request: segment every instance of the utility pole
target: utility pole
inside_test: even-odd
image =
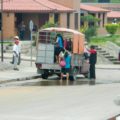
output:
[[[2,22],[3,18],[3,0],[1,0],[1,60],[3,63],[3,20]]]

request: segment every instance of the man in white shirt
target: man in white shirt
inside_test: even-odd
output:
[[[20,52],[19,47],[19,40],[15,40],[15,43],[13,47],[13,51],[14,63],[14,70],[19,70],[17,67],[19,56]]]
[[[21,61],[21,43],[18,36],[15,36],[14,38],[14,42],[17,40],[19,40],[19,54],[18,65],[20,65]],[[14,57],[13,55],[12,61],[9,63],[13,64],[14,62]]]

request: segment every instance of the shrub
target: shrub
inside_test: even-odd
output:
[[[114,35],[116,33],[119,26],[118,24],[106,24],[105,26],[107,31],[110,35]]]
[[[88,28],[85,32],[85,37],[89,43],[91,37],[98,35],[97,34],[97,28],[95,27],[92,27]]]
[[[59,26],[55,23],[47,22],[41,27],[42,29],[52,27],[55,27]]]

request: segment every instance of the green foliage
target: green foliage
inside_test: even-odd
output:
[[[93,37],[90,39],[90,43],[88,44],[97,45],[103,45],[108,41],[112,42],[118,45],[119,47],[120,45],[120,40],[119,42],[120,38],[120,35],[115,35],[111,36],[101,36],[97,37],[99,36]]]
[[[117,24],[107,24],[105,25],[107,32],[111,35],[113,35],[117,32],[118,28],[119,25]]]
[[[91,15],[86,15],[88,16],[81,16],[81,20],[83,21],[92,22],[96,22],[100,21],[100,19],[95,17]]]
[[[120,3],[120,0],[111,0],[111,3]]]
[[[87,29],[87,27],[85,26],[81,26],[80,28],[80,32],[85,33],[85,32]]]
[[[97,0],[80,0],[83,2],[90,2],[88,3],[92,2],[90,3],[95,3],[99,1]]]
[[[97,35],[97,28],[95,27],[90,27],[85,31],[84,35],[85,33],[85,37],[89,43],[90,39],[90,38]]]
[[[97,22],[101,20],[91,15],[86,15],[88,16],[81,16],[81,21],[84,21],[84,26],[81,27],[80,32],[84,33],[87,40],[88,42],[90,39],[90,37],[95,36],[97,33],[96,21]],[[93,26],[89,27],[88,24],[89,23],[91,22],[95,22],[94,23],[95,26]]]
[[[118,24],[119,30],[120,28],[120,21]]]
[[[57,27],[58,25],[54,23],[48,22],[47,22],[40,28],[42,29],[52,27]]]

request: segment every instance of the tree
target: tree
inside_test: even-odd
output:
[[[84,21],[84,26],[81,26],[81,27],[80,31],[85,34],[86,39],[89,41],[90,39],[90,37],[97,35],[97,28],[96,24],[99,20],[100,22],[100,19],[95,17],[91,15],[86,15],[88,16],[81,16],[81,21]],[[94,25],[90,26],[89,25],[88,23],[94,23]]]
[[[93,23],[95,27],[96,25],[97,27],[96,23],[100,21],[100,19],[95,17],[91,15],[86,15],[88,16],[81,16],[81,21],[85,22],[84,23],[84,27],[87,28],[88,28],[90,23]]]
[[[97,35],[97,28],[95,27],[91,27],[87,29],[84,34],[85,34],[85,37],[89,43],[90,39],[90,38]]]
[[[58,25],[54,23],[48,22],[47,22],[41,27],[42,29],[52,27],[57,27]]]

